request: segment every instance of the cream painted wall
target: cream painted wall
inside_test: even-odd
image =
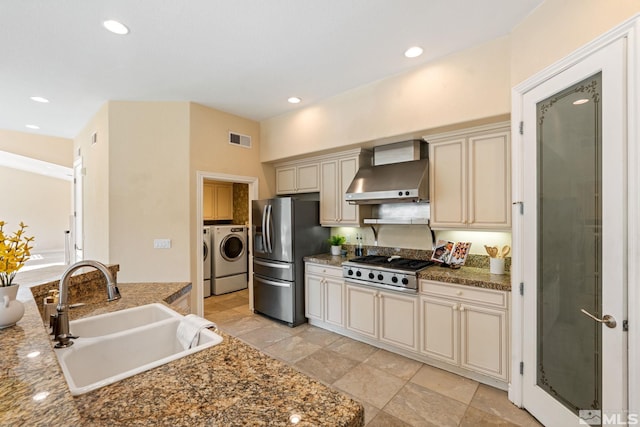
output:
[[[121,281],[142,282],[190,281],[189,265],[192,253],[189,235],[190,202],[189,195],[189,102],[129,102],[111,101],[109,108],[109,262],[120,265],[119,277]],[[154,249],[154,239],[171,239],[171,249]]]
[[[74,159],[82,156],[83,166],[85,173],[83,180],[84,243],[83,241],[84,258],[105,262],[109,262],[109,232],[110,228],[109,215],[109,130],[109,103],[105,103],[81,131],[74,140]],[[91,144],[91,134],[97,132],[97,144]]]
[[[26,235],[35,237],[33,254],[51,251],[63,251],[65,247],[65,238],[64,231],[69,229],[69,218],[72,213],[72,185],[69,181],[5,167],[0,167],[0,183],[6,183],[2,187],[2,203],[0,203],[0,220],[6,221],[5,233],[11,234],[16,231],[21,221],[28,225]],[[67,144],[71,146],[70,139]]]
[[[8,130],[0,130],[0,151],[5,151],[24,156],[56,164],[67,167],[72,167],[73,163],[73,141],[69,139]]]
[[[640,2],[636,0],[546,0],[523,21],[513,29],[511,36],[511,85],[514,86],[523,81],[609,30],[640,12]]]
[[[200,105],[195,103],[190,103],[190,159],[189,186],[191,214],[190,219],[191,240],[192,254],[197,253],[198,235],[201,231],[202,224],[197,223],[196,218],[197,207],[196,182],[196,175],[198,171],[209,173],[258,178],[259,198],[271,198],[275,193],[275,173],[273,167],[267,164],[261,164],[260,157],[261,142],[260,133],[260,124],[254,121]],[[230,145],[228,141],[228,131],[232,131],[252,137],[252,148],[246,148]],[[196,282],[198,257],[191,256],[191,281]],[[195,307],[195,291],[192,295],[192,307]]]
[[[261,122],[262,146],[261,161],[270,161],[411,133],[419,133],[434,128],[510,113],[510,79],[509,62],[510,44],[507,36],[446,57],[409,72],[355,89],[302,109]]]
[[[234,175],[259,177],[260,198],[266,198],[275,194],[275,173],[272,167],[268,165],[262,165],[260,156],[261,150],[260,123],[191,102],[190,107],[190,152],[191,176],[195,180],[195,171],[203,171]],[[228,131],[232,131],[252,137],[252,148],[246,148],[232,145],[228,143]],[[195,201],[195,186],[191,186],[194,194]]]
[[[5,184],[2,189],[2,203],[0,203],[0,220],[7,222],[5,231],[14,232],[21,221],[28,225],[27,234],[35,237],[34,253],[52,251],[63,251],[65,246],[64,231],[69,229],[69,218],[72,213],[72,184],[68,181],[6,167],[0,167],[0,182]],[[73,165],[73,141],[69,139],[8,130],[0,130],[0,150],[68,167]]]

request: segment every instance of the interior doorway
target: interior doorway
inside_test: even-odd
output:
[[[196,280],[197,286],[193,287],[196,297],[196,307],[198,315],[203,316],[204,312],[204,299],[205,293],[203,285],[204,279],[204,266],[202,261],[204,257],[204,239],[202,229],[205,222],[204,217],[204,198],[205,182],[212,181],[226,183],[236,183],[248,185],[248,199],[246,217],[248,220],[248,229],[247,248],[249,252],[248,257],[248,270],[249,308],[253,310],[252,279],[251,244],[251,231],[252,227],[251,218],[251,204],[253,200],[257,200],[259,192],[258,187],[258,178],[254,177],[233,175],[202,171],[198,171],[196,183],[196,219],[197,229],[201,232],[197,232],[196,247],[195,253],[198,259],[197,266],[197,276]]]

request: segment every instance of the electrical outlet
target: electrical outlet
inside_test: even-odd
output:
[[[171,247],[171,239],[154,239],[154,249],[170,249]]]

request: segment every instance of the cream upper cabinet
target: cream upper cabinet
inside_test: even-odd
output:
[[[370,206],[350,205],[344,199],[345,192],[352,181],[361,165],[371,161],[371,155],[369,151],[361,150],[354,150],[332,158],[327,158],[320,163],[320,221],[322,226],[359,226],[361,215],[367,215],[370,211]]]
[[[301,164],[289,163],[281,165],[275,167],[276,173],[276,190],[277,194],[289,194],[315,192],[319,191],[319,165],[317,162],[311,163],[306,162]]]
[[[205,182],[203,188],[203,219],[208,220],[212,220],[233,219],[233,183]]]
[[[435,229],[483,229],[506,230],[511,228],[510,139],[510,130],[507,122],[499,125],[486,126],[437,136],[424,137],[429,143],[430,177],[431,227]]]

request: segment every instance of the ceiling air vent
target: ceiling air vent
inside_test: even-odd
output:
[[[251,146],[251,137],[246,135],[244,135],[230,131],[229,134],[229,143],[233,145],[236,145],[241,146],[246,148],[250,148]]]

